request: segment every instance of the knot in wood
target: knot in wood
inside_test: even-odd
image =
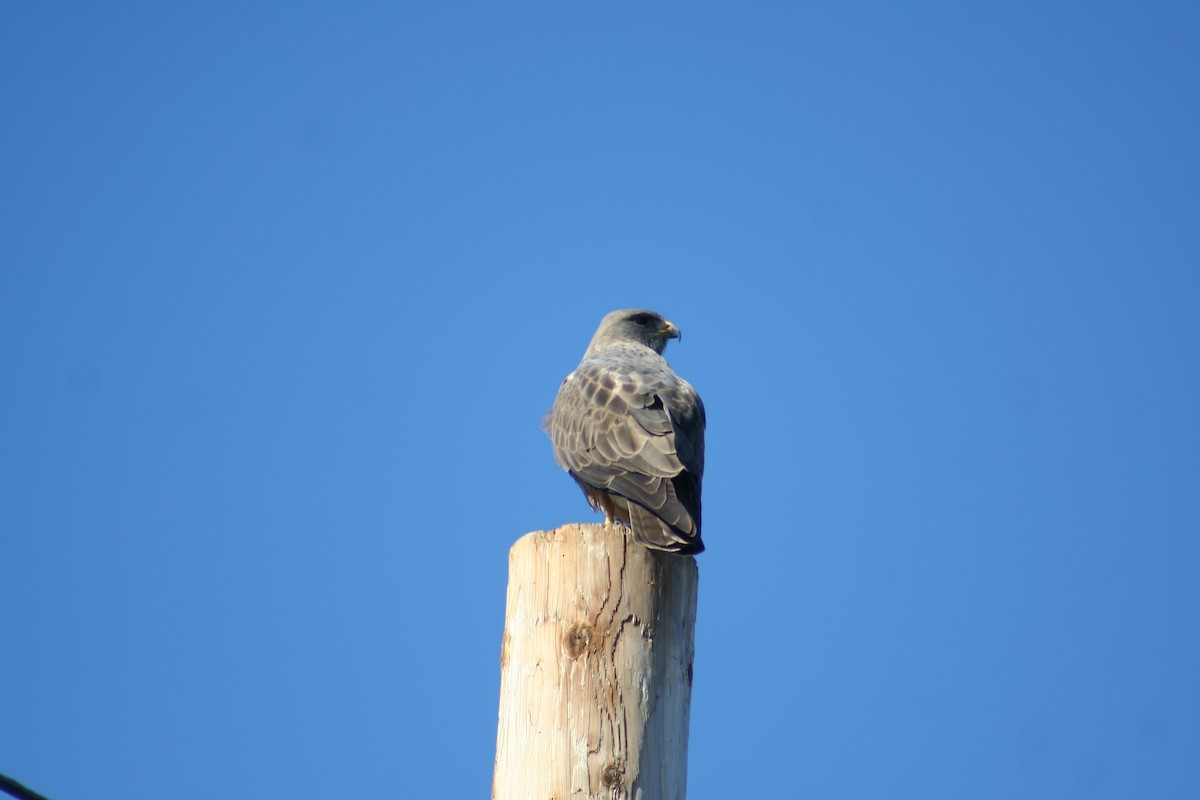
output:
[[[604,786],[608,788],[622,788],[623,774],[623,764],[619,761],[614,761],[606,765],[603,769],[601,775],[601,780]]]
[[[568,630],[564,638],[564,646],[571,658],[576,659],[589,649],[593,636],[593,630],[591,626],[584,624],[575,624]]]

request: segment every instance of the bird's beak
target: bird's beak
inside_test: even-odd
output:
[[[667,338],[672,338],[681,339],[682,335],[680,329],[671,322],[664,320],[664,325],[662,329],[660,329],[659,333]]]

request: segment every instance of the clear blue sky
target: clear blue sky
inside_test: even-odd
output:
[[[596,518],[554,461],[539,422],[604,312],[629,305],[658,309],[686,332],[666,355],[705,397],[710,421],[689,799],[1196,798],[1200,792],[1200,8],[1194,3],[401,4],[8,2],[0,13],[0,768],[57,800],[487,797],[493,760],[507,549],[523,532]]]

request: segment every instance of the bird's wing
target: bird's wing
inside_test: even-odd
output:
[[[600,361],[583,363],[562,385],[550,416],[550,431],[556,461],[584,484],[622,496],[647,510],[686,538],[698,538],[700,530],[700,488],[703,470],[704,410],[695,391],[666,368],[633,364],[614,365]]]

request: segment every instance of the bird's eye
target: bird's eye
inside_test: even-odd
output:
[[[652,315],[645,313],[638,313],[630,317],[630,321],[639,326],[648,326],[654,323],[655,319]]]

